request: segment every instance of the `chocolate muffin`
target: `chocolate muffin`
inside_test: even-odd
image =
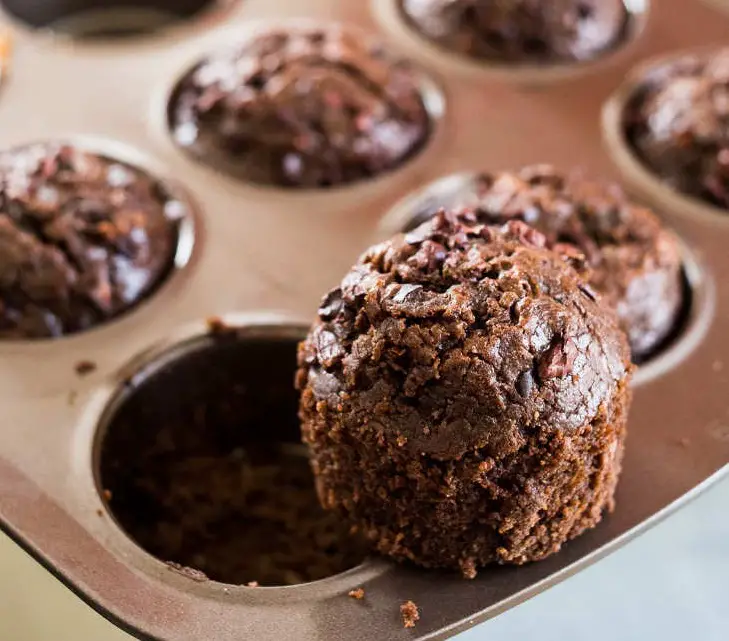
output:
[[[624,36],[628,16],[623,0],[553,0],[549,2],[537,0],[398,0],[405,19],[425,37],[446,48],[472,57],[508,63],[557,63],[589,60],[616,46]]]
[[[583,258],[568,247],[548,251],[544,236],[518,220],[499,228],[482,225],[473,212],[456,214],[442,211],[420,228],[370,249],[320,305],[318,321],[299,350],[300,413],[304,441],[310,446],[321,503],[361,530],[381,553],[427,567],[458,568],[471,577],[478,567],[491,563],[519,564],[540,559],[560,549],[560,545],[598,523],[604,510],[613,508],[613,495],[620,470],[630,396],[629,348],[612,310],[597,301],[582,276]]]
[[[395,58],[379,45],[343,28],[334,27],[263,32],[235,48],[213,55],[190,70],[178,84],[169,104],[169,125],[177,143],[204,162],[251,182],[293,188],[314,188],[329,187],[370,178],[398,167],[422,148],[432,132],[430,118],[420,90],[418,73],[405,61]]]
[[[589,284],[615,309],[629,338],[634,361],[641,362],[657,351],[671,336],[679,324],[685,304],[682,259],[677,239],[651,210],[630,202],[617,185],[589,180],[577,172],[564,174],[547,165],[524,167],[515,173],[480,174],[459,192],[448,194],[449,206],[473,209],[483,223],[496,224],[515,219],[525,221],[545,235],[549,246],[567,243],[577,247],[586,257],[591,268]],[[417,212],[410,226],[415,226],[432,215],[435,211],[427,206]]]
[[[35,144],[0,152],[0,339],[57,337],[88,329],[123,313],[150,293],[171,268],[176,247],[179,217],[184,213],[184,206],[156,180],[132,166],[64,144]]]
[[[664,181],[674,189],[722,208],[729,208],[729,49],[722,49],[708,56],[688,56],[654,71],[625,107],[625,127],[627,138],[641,160]]]

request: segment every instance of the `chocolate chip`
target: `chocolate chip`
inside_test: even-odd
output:
[[[76,363],[75,368],[76,373],[80,376],[84,376],[88,375],[92,373],[97,369],[97,365],[92,361],[87,360],[83,360]]]
[[[516,384],[516,388],[519,395],[525,398],[530,395],[534,385],[534,379],[531,371],[528,370],[521,373],[517,379]]]
[[[423,289],[422,285],[405,284],[400,286],[397,291],[395,295],[391,298],[394,303],[403,303],[407,300],[410,295]]]
[[[570,375],[577,355],[577,348],[573,341],[569,340],[565,343],[562,339],[558,339],[544,354],[539,364],[539,375],[542,380],[564,377]]]
[[[342,298],[342,292],[341,288],[335,288],[328,293],[324,298],[318,310],[319,317],[323,320],[328,321],[333,320],[342,310],[344,306],[344,302]]]
[[[519,220],[513,220],[506,223],[506,225],[510,232],[519,238],[525,245],[540,248],[546,247],[546,237],[534,228]]]

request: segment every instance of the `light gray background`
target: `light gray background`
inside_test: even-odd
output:
[[[649,532],[587,570],[518,607],[459,636],[456,641],[726,641],[729,637],[729,482],[728,478]],[[130,637],[117,630],[80,601],[6,538],[0,535],[0,641],[130,641]]]

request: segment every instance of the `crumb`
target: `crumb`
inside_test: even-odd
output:
[[[173,570],[194,581],[199,582],[205,582],[209,580],[206,574],[199,570],[181,565],[181,564],[173,562],[165,562],[169,569]]]
[[[209,334],[216,336],[223,336],[235,333],[235,328],[225,324],[221,318],[217,317],[209,317],[206,321]]]
[[[102,491],[102,495],[103,499],[107,502],[110,502],[112,498],[112,492],[108,489],[103,489]]]
[[[223,593],[225,594],[229,594],[230,591],[229,588],[225,587],[223,589]]]
[[[246,584],[247,588],[248,587],[254,588],[259,587],[259,583],[256,581],[251,581]]]
[[[681,447],[686,448],[690,447],[691,442],[689,438],[687,437],[683,437],[679,439],[678,438],[678,443]]]
[[[81,376],[85,376],[93,372],[97,369],[97,365],[93,362],[88,360],[83,360],[76,363],[75,368],[77,375]]]
[[[365,592],[363,588],[359,587],[350,591],[349,590],[348,596],[354,599],[358,600],[362,600],[365,596]]]
[[[7,66],[9,65],[12,48],[12,41],[10,35],[5,30],[0,33],[0,73],[6,70]]]
[[[103,517],[104,515],[103,510],[99,508],[96,511],[96,512],[99,517]]]
[[[68,405],[73,407],[77,398],[78,394],[75,390],[71,390],[68,395]]]
[[[474,579],[477,575],[477,570],[475,564],[474,558],[465,558],[460,563],[460,567],[462,574],[465,579]]]
[[[414,628],[420,617],[419,611],[417,606],[413,601],[409,600],[400,605],[400,610],[405,628]]]

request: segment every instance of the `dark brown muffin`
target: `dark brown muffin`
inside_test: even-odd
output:
[[[396,168],[422,148],[430,134],[431,122],[421,94],[418,75],[405,61],[395,58],[377,44],[345,29],[333,27],[263,32],[234,49],[218,53],[197,65],[179,82],[169,105],[169,123],[176,142],[201,160],[251,182],[295,188],[330,187],[369,178]]]
[[[512,63],[528,62],[535,63],[582,61],[591,59],[616,46],[624,35],[628,15],[622,0],[553,0],[546,2],[539,0],[399,0],[404,17],[427,38],[449,49],[472,57]]]
[[[672,64],[664,65],[650,74],[625,108],[625,134],[641,160],[664,181],[677,190],[723,208],[729,208],[729,49],[722,49],[708,56],[686,56]]]
[[[31,338],[56,337],[88,329],[122,313],[149,294],[171,269],[178,236],[178,221],[186,208],[157,181],[139,170],[124,163],[62,144],[36,144],[0,152],[0,338]]]
[[[324,506],[359,528],[382,553],[430,567],[459,568],[468,576],[474,576],[477,567],[493,562],[518,564],[548,556],[568,540],[600,522],[602,511],[611,508],[621,462],[630,394],[628,385],[631,371],[627,341],[611,309],[596,302],[580,272],[583,258],[574,250],[563,255],[544,248],[546,238],[520,221],[512,221],[503,228],[483,226],[472,212],[457,214],[441,212],[416,230],[370,249],[321,304],[318,321],[299,350],[300,414],[304,439],[311,449],[319,496]]]
[[[615,309],[629,338],[634,360],[640,362],[652,354],[668,339],[679,324],[685,301],[682,262],[678,241],[653,212],[629,201],[617,185],[589,180],[577,172],[565,174],[547,165],[525,167],[516,173],[480,174],[459,192],[448,194],[449,206],[475,209],[482,223],[497,224],[514,219],[523,220],[546,235],[548,246],[566,243],[576,246],[586,257],[591,268],[589,283]],[[409,227],[415,226],[432,215],[435,210],[426,206],[417,212]]]

